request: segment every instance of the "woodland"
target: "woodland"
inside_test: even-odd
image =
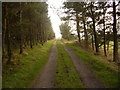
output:
[[[2,2],[2,88],[119,88],[120,77],[119,76],[120,70],[119,72],[120,60],[120,1],[114,0],[112,1],[100,2],[96,0],[95,2],[63,2],[63,12],[57,10],[65,15],[59,15],[62,22],[59,26],[62,37],[57,39],[55,36],[55,32],[53,29],[53,24],[48,14],[48,2]]]

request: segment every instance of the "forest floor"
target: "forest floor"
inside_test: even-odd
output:
[[[23,62],[22,67],[20,64],[20,67],[10,73],[12,71],[6,72],[6,71],[3,73],[7,73],[3,78],[3,87],[8,88],[20,88],[24,87],[40,88],[104,88],[109,87],[114,88],[118,87],[119,80],[118,79],[118,72],[116,69],[118,68],[113,68],[109,65],[105,63],[96,56],[93,54],[89,52],[84,50],[81,48],[77,46],[72,43],[60,42],[62,41],[56,40],[58,41],[54,41],[54,46],[53,43],[52,45],[53,41],[49,41],[46,45],[42,47],[38,47],[34,50],[33,50],[26,56],[21,58]],[[15,67],[14,65],[13,69]],[[50,45],[49,47],[47,46]],[[9,74],[9,78],[8,76]]]

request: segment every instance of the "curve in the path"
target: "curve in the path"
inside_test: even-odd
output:
[[[57,59],[57,51],[56,42],[55,40],[54,45],[51,50],[48,60],[46,64],[42,70],[39,77],[37,79],[33,85],[32,88],[53,88],[54,86],[54,81],[56,73]]]
[[[80,78],[80,79],[84,85],[86,89],[87,88],[105,88],[104,84],[101,83],[92,73],[86,66],[83,62],[73,51],[73,50],[62,43],[62,45],[63,45],[66,52],[68,53],[72,60],[75,68],[78,73],[78,74]]]

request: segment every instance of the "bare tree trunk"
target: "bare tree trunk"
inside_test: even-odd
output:
[[[40,41],[43,46],[43,34],[42,29],[43,31],[43,26],[41,22],[40,27],[41,25],[40,32]]]
[[[10,64],[11,62],[12,53],[11,48],[11,43],[10,39],[11,39],[10,35],[10,31],[7,26],[9,26],[8,13],[8,8],[7,3],[5,9],[6,7],[6,39],[7,51],[8,61],[7,59],[7,64]]]
[[[3,22],[5,24],[1,24],[5,26],[1,27],[3,28],[2,33],[2,61],[4,59],[5,55],[5,38],[6,30],[7,24],[6,26],[7,20],[7,11],[6,13],[7,9],[6,11],[7,8],[6,3],[3,3],[3,8],[5,8],[5,12],[4,10],[5,14],[5,16]]]
[[[94,51],[94,38],[92,34],[92,48]]]
[[[107,42],[107,51],[109,51],[109,39]]]
[[[30,26],[30,48],[33,48],[32,41],[32,30]]]
[[[20,40],[20,54],[24,53],[23,52],[23,47],[22,34],[22,24],[21,26],[22,20],[22,6],[21,5],[22,3],[20,1],[19,6],[20,4],[19,8],[20,6],[19,17],[20,29],[19,33],[20,31],[20,38],[19,36]]]
[[[84,28],[85,40],[85,47],[88,48],[88,36],[86,28],[85,18],[83,14],[83,20]]]
[[[113,2],[113,35],[114,41],[113,54],[113,61],[117,62],[118,60],[119,62],[118,51],[118,46],[117,35],[116,22],[116,11],[115,0]]]
[[[96,33],[95,24],[95,20],[94,13],[92,9],[93,5],[91,1],[91,11],[93,24],[93,30],[95,43],[96,53],[100,52],[99,51],[98,45],[98,41]]]
[[[78,12],[76,12],[76,17],[77,27],[76,25],[77,29],[78,39],[79,43],[81,43],[80,34],[79,25],[79,21]]]
[[[103,27],[104,37],[104,55],[107,56],[106,49],[106,42],[105,29],[105,11],[103,7],[103,14],[104,12],[103,21],[103,25],[104,29]]]

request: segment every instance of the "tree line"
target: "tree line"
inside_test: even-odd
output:
[[[46,41],[54,38],[55,36],[53,31],[52,28],[50,20],[48,16],[48,5],[44,2],[37,3],[33,2],[3,2],[2,5],[2,54],[3,62],[6,57],[7,59],[6,63],[9,64],[11,62],[12,56],[15,51],[19,49],[19,54],[22,54],[25,48],[32,48],[36,45],[43,45]]]
[[[72,31],[71,30],[70,32],[71,28],[68,24],[67,21],[66,23],[62,23],[59,27],[60,27],[61,35],[62,33],[62,38],[69,40],[67,41],[76,39],[78,38],[73,34],[72,35]]]
[[[99,49],[102,45],[104,48],[104,55],[107,56],[107,52],[109,49],[109,42],[112,41],[114,42],[113,49],[113,61],[119,61],[118,52],[118,38],[119,36],[117,35],[118,27],[118,21],[120,13],[120,12],[117,12],[117,9],[120,2],[114,2],[116,1],[110,2],[99,2],[95,1],[97,2],[64,2],[64,6],[63,8],[65,9],[64,12],[66,15],[65,17],[61,17],[61,19],[67,22],[72,21],[77,22],[75,23],[76,27],[77,35],[80,45],[82,44],[82,40],[84,42],[84,46],[88,49],[91,44],[93,50],[95,50],[96,54],[99,54],[100,50]],[[63,30],[61,27],[61,31]],[[65,38],[63,34],[63,38]],[[63,26],[62,24],[60,27]],[[69,26],[68,24],[67,26]]]

